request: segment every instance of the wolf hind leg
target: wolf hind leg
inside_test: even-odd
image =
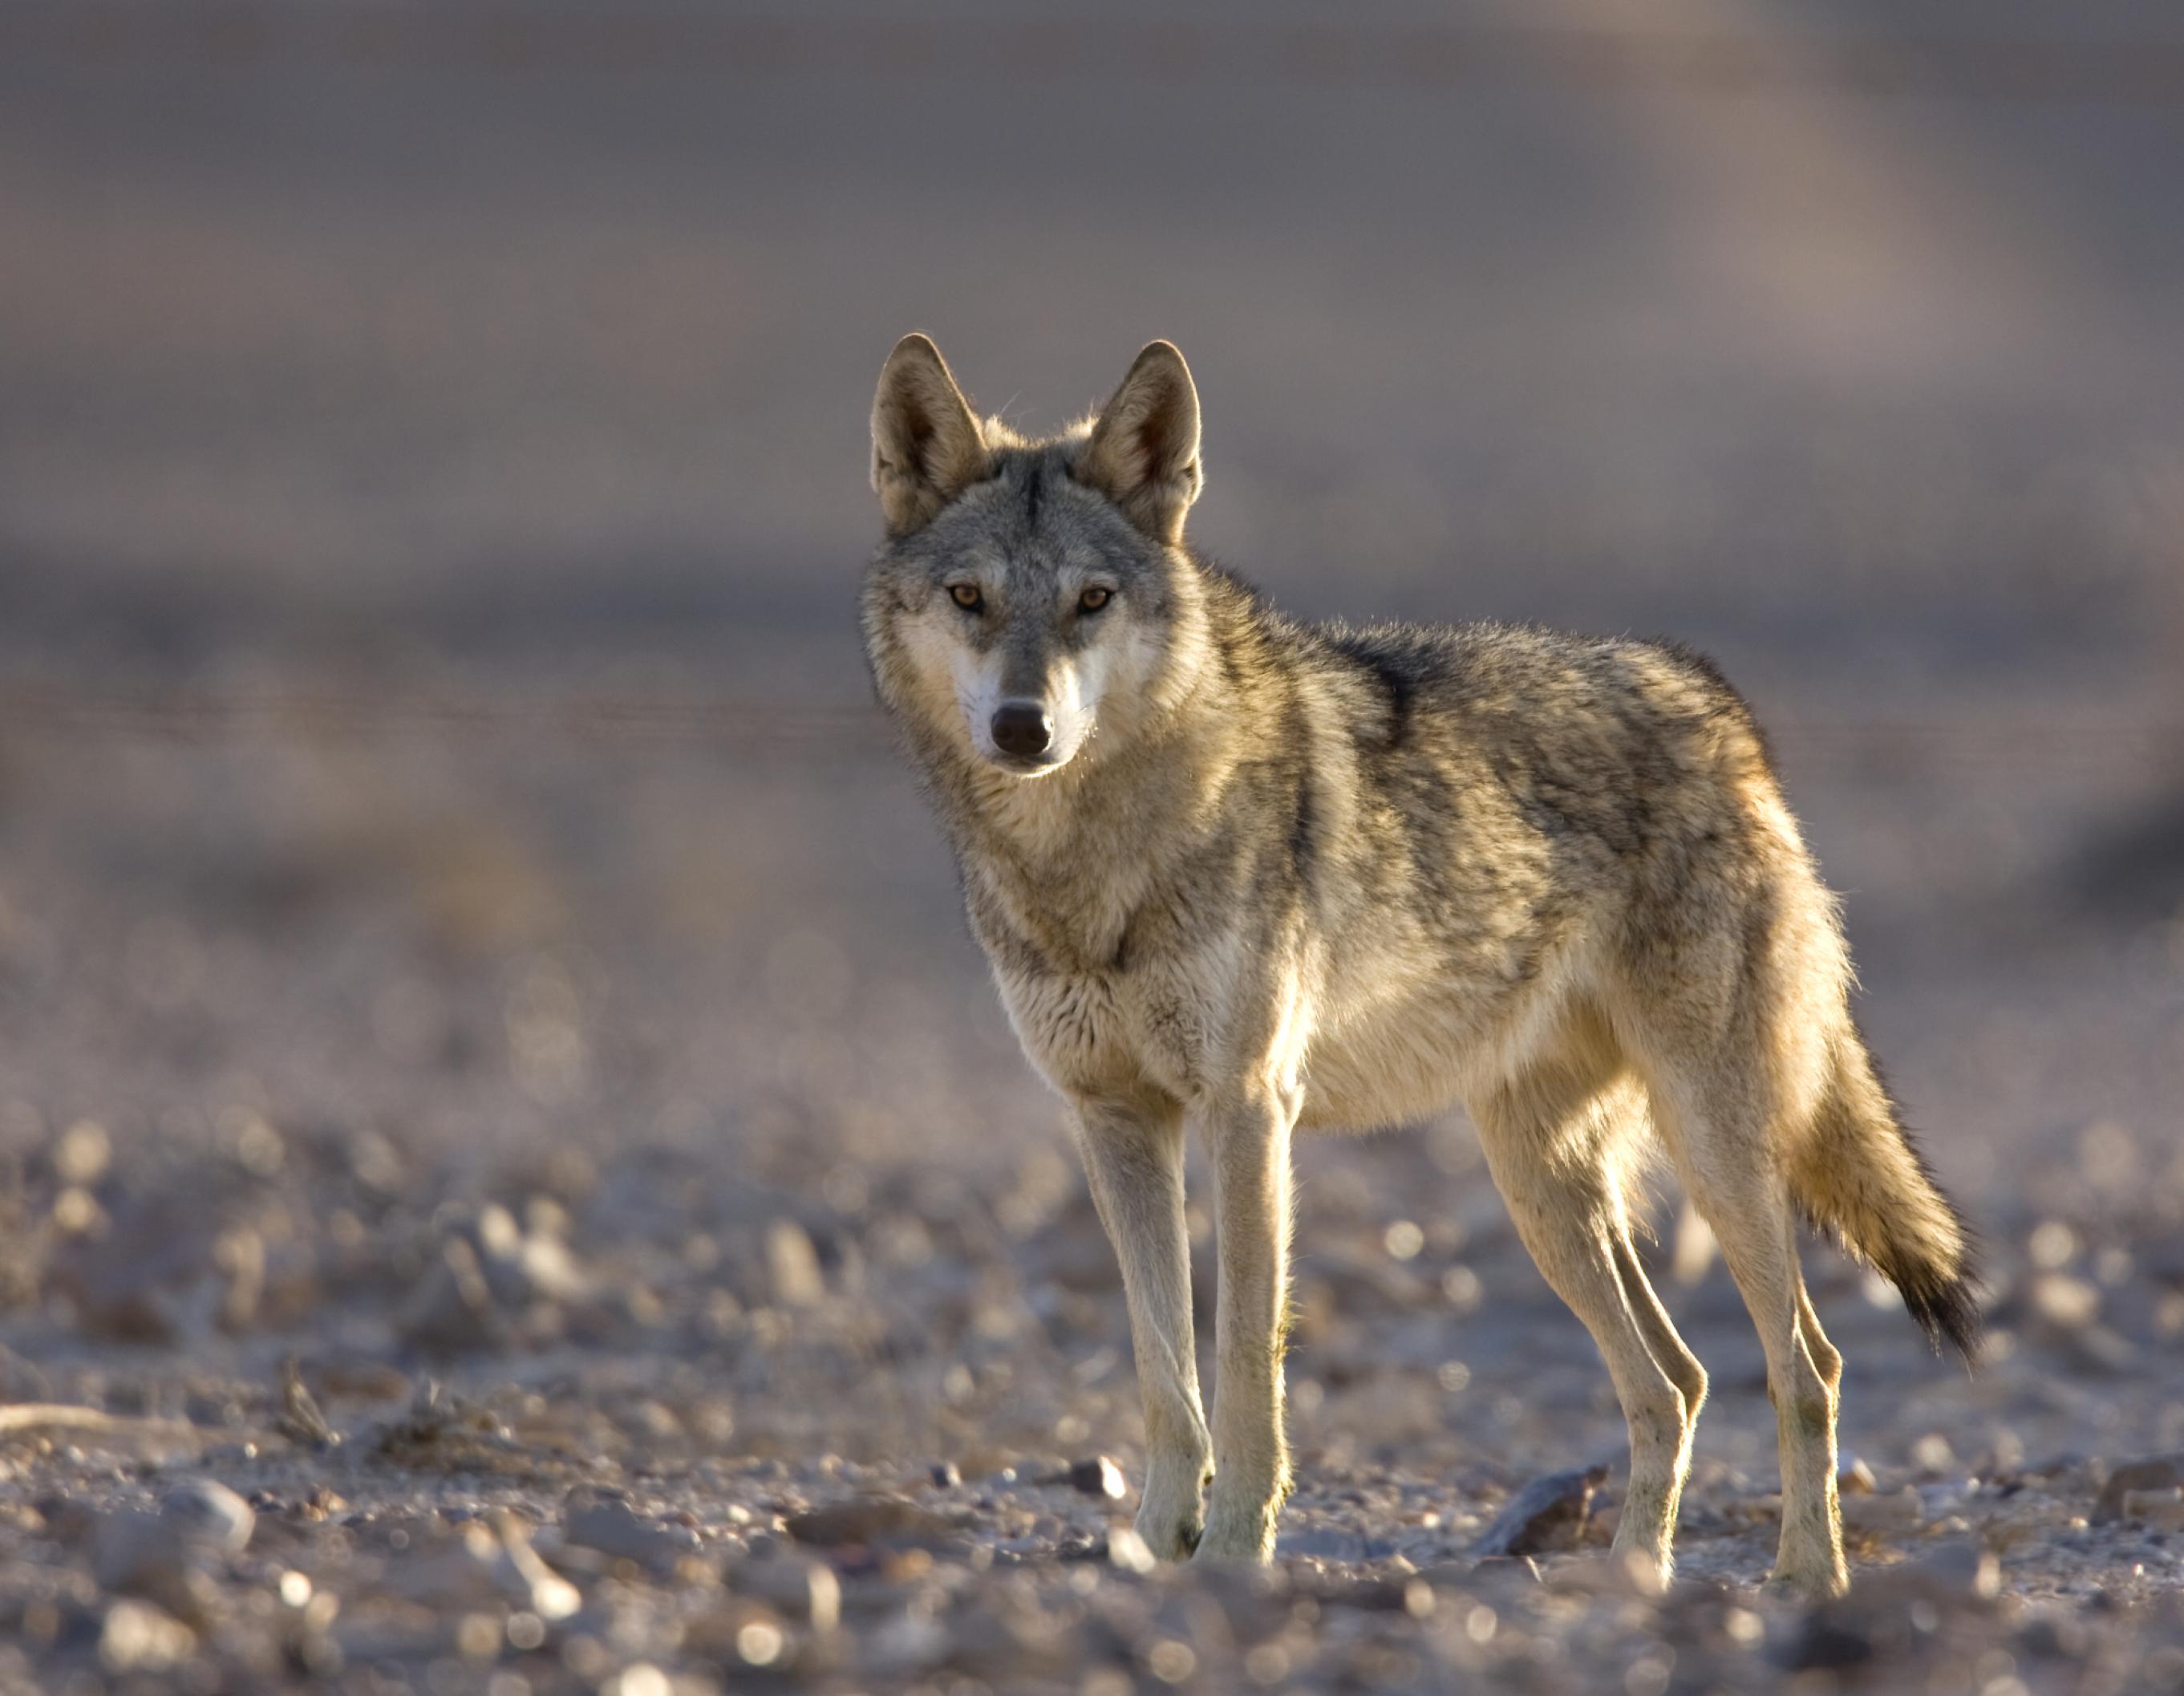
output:
[[[1645,1106],[1633,1080],[1603,1067],[1539,1068],[1471,1106],[1489,1167],[1522,1239],[1548,1283],[1591,1332],[1605,1362],[1628,1423],[1631,1453],[1629,1487],[1614,1543],[1616,1553],[1644,1556],[1663,1580],[1672,1570],[1673,1542],[1682,1489],[1688,1476],[1696,1417],[1706,1394],[1706,1374],[1663,1312],[1630,1244],[1620,1161],[1639,1132]]]
[[[1626,1229],[1613,1243],[1617,1272],[1631,1312],[1655,1359],[1685,1398],[1687,1418],[1695,1422],[1708,1396],[1709,1381],[1703,1367],[1674,1328],[1645,1271]]]
[[[1713,1066],[1689,1065],[1656,1091],[1656,1107],[1686,1192],[1712,1230],[1759,1336],[1766,1359],[1769,1398],[1776,1411],[1783,1505],[1780,1539],[1770,1583],[1812,1597],[1839,1596],[1848,1586],[1838,1504],[1836,1430],[1842,1358],[1822,1331],[1802,1280],[1797,1246],[1797,1219],[1783,1174],[1769,1155],[1771,1136],[1766,1094],[1745,1068],[1719,1059]]]

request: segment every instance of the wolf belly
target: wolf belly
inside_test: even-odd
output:
[[[1443,958],[1431,973],[1382,974],[1412,980],[1391,993],[1359,994],[1360,974],[1351,974],[1348,989],[1323,1005],[1304,1063],[1306,1096],[1301,1128],[1363,1130],[1414,1122],[1500,1086],[1554,1049],[1583,1022],[1578,1011],[1590,1003],[1586,975],[1593,950],[1574,937],[1546,952],[1538,970],[1519,974],[1513,965],[1521,950],[1503,956],[1504,972],[1488,975],[1457,959]]]

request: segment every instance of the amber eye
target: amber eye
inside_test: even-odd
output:
[[[1079,611],[1085,613],[1097,612],[1107,605],[1112,598],[1112,590],[1104,587],[1094,587],[1084,589],[1078,601]]]
[[[982,592],[976,584],[959,583],[950,587],[949,592],[955,604],[963,610],[973,611],[980,610],[983,605]]]

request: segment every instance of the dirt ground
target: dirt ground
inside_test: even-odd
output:
[[[974,1693],[1341,1690],[2133,1692],[2184,1689],[2184,344],[2175,25],[2160,8],[2075,9],[2070,32],[2036,8],[1880,10],[1679,7],[1660,36],[1574,4],[1538,19],[1394,5],[1340,31],[1286,8],[1085,23],[957,3],[904,19],[649,13],[620,36],[580,11],[264,5],[18,11],[0,30],[0,1689]],[[1815,1243],[1807,1270],[1847,1367],[1841,1428],[1853,1593],[1817,1611],[1762,1593],[1778,1504],[1759,1347],[1728,1280],[1659,1197],[1657,1281],[1713,1378],[1672,1589],[1657,1595],[1607,1561],[1625,1457],[1605,1371],[1515,1242],[1464,1119],[1303,1146],[1290,1409],[1300,1479],[1269,1572],[1150,1569],[1129,1535],[1142,1437],[1118,1280],[1049,1098],[1019,1058],[958,912],[951,869],[867,701],[850,611],[874,517],[861,477],[868,384],[894,335],[932,328],[978,397],[1036,427],[1096,396],[1152,333],[1182,343],[1206,396],[1210,478],[1198,538],[1306,612],[1527,618],[1697,639],[1754,700],[1849,923],[1870,1039],[1987,1248],[1990,1343],[1975,1374],[1930,1355],[1890,1293]],[[1194,1213],[1203,1342],[1210,1222]],[[2020,56],[1947,49],[1981,29]]]
[[[928,837],[877,725],[846,717],[824,760],[621,738],[542,756],[451,713],[376,739],[232,728],[195,743],[77,717],[9,738],[5,1386],[0,1457],[0,1679],[47,1688],[84,1675],[203,1689],[331,1681],[351,1689],[753,1688],[767,1678],[821,1690],[1447,1688],[1752,1689],[1779,1677],[1988,1693],[2172,1688],[2184,1673],[2184,1505],[2176,1470],[2119,1466],[2184,1450],[2184,1166],[2174,1140],[2090,1114],[1966,1163],[1962,1139],[2018,1088],[2010,1011],[1945,997],[1886,1047],[1961,1087],[1915,1095],[1990,1244],[1992,1338],[1977,1375],[1929,1356],[1892,1297],[1815,1246],[1815,1294],[1850,1362],[1842,1425],[1858,1590],[1819,1615],[1759,1597],[1775,1525],[1772,1430],[1756,1341],[1722,1270],[1677,1247],[1666,1203],[1661,1282],[1713,1379],[1673,1591],[1656,1598],[1605,1565],[1623,1460],[1621,1424],[1591,1343],[1525,1261],[1462,1120],[1304,1147],[1292,1414],[1301,1481],[1263,1577],[1143,1570],[1126,1531],[1142,1458],[1125,1319],[1112,1260],[1047,1100],[1014,1055]],[[1536,1528],[1537,1558],[1479,1562],[1481,1537],[1515,1492],[1541,1476],[1599,1465],[1599,1489]],[[220,1505],[256,1519],[247,1543],[205,1540]],[[1813,785],[1841,813],[1869,784]]]

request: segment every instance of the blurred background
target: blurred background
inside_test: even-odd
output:
[[[1815,1247],[1815,1287],[1852,1359],[1845,1442],[1893,1459],[2183,1441],[2184,1238],[2184,16],[2158,3],[1477,4],[615,8],[364,0],[99,1],[0,14],[0,1172],[10,1389],[230,1418],[299,1338],[328,1392],[336,1356],[521,1383],[646,1384],[651,1443],[939,1453],[982,1443],[1132,1453],[1136,1419],[1116,1281],[1049,1099],[1018,1057],[958,913],[951,870],[869,700],[852,610],[878,518],[865,480],[870,387],[900,333],[933,332],[977,402],[1036,431],[1097,404],[1149,337],[1178,341],[1201,387],[1209,478],[1194,538],[1305,614],[1519,619],[1682,638],[1713,651],[1767,722],[1862,962],[1864,1021],[1940,1170],[1992,1241],[2003,1368],[1975,1386],[1930,1362],[1885,1297]],[[1306,1459],[1420,1444],[1512,1469],[1618,1442],[1604,1374],[1513,1241],[1460,1114],[1418,1133],[1306,1149],[1297,1419]],[[1671,1298],[1724,1387],[1701,1454],[1768,1470],[1756,1345],[1723,1275],[1693,1256]]]

